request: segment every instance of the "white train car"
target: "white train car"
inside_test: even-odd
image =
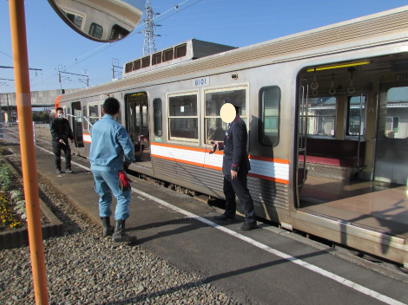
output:
[[[131,165],[132,170],[181,187],[223,199],[221,166],[223,153],[210,154],[209,140],[222,140],[226,126],[221,120],[219,110],[225,97],[234,99],[242,104],[241,116],[248,124],[248,148],[252,169],[249,174],[248,185],[255,203],[257,215],[273,221],[290,230],[298,230],[393,261],[407,268],[408,261],[408,203],[407,199],[408,153],[408,6],[241,48],[230,50],[193,60],[186,60],[136,73],[133,67],[125,70],[126,78],[61,96],[59,102],[70,113],[87,116],[93,122],[101,118],[101,107],[106,96],[114,96],[122,103],[121,113],[118,119],[126,128],[136,147],[137,162]],[[86,156],[89,149],[89,127],[80,119],[74,119],[73,124],[77,138],[76,152]]]

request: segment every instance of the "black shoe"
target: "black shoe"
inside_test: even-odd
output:
[[[60,174],[61,172],[61,170],[57,168],[56,171],[57,174]]]
[[[137,239],[137,237],[135,236],[131,236],[125,233],[125,220],[116,220],[116,223],[115,230],[112,237],[112,241],[115,242],[126,242],[131,243],[136,241]]]
[[[241,226],[241,230],[244,231],[248,231],[258,228],[258,226],[256,222],[257,221],[250,223],[246,223],[246,222]]]
[[[103,235],[105,237],[113,234],[114,228],[115,227],[111,226],[110,219],[110,217],[101,217],[102,221]]]
[[[219,220],[227,221],[232,222],[234,221],[234,218],[227,217],[225,214],[223,214],[219,216],[214,216],[214,219]]]
[[[65,173],[73,173],[73,171],[69,168],[65,170]]]

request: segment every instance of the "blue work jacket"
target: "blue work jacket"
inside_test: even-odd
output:
[[[111,115],[105,114],[102,118],[93,125],[90,131],[91,139],[91,146],[89,158],[91,165],[91,170],[106,171],[123,170],[123,157],[125,157],[125,162],[129,164],[134,161],[134,146],[129,137],[125,129],[122,125],[115,121]]]

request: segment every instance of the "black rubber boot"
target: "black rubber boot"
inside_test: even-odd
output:
[[[133,242],[137,240],[137,237],[135,236],[129,236],[129,235],[125,233],[125,220],[116,220],[116,225],[115,230],[112,237],[112,241],[115,242]]]
[[[114,229],[111,225],[110,221],[110,217],[101,217],[102,221],[103,231],[103,236],[105,237],[113,234]]]

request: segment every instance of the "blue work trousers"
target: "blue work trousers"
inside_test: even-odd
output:
[[[129,216],[129,206],[131,199],[131,190],[124,191],[119,189],[118,183],[119,179],[119,171],[102,171],[92,170],[94,177],[94,181],[95,189],[96,193],[100,195],[99,205],[99,209],[100,217],[110,217],[112,213],[111,207],[112,199],[112,192],[116,199],[117,199],[117,203],[115,213],[115,220],[126,220]]]

